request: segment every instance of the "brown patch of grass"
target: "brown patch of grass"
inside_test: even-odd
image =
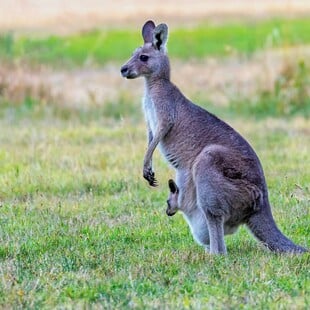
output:
[[[11,104],[19,104],[24,103],[27,98],[34,100],[43,104],[59,102],[62,96],[61,93],[55,92],[55,88],[50,86],[52,85],[45,79],[45,75],[41,69],[36,69],[21,65],[11,65],[6,64],[1,66],[0,71],[0,97],[1,101],[8,102]]]
[[[271,91],[280,75],[288,74],[288,70],[294,67],[301,60],[307,61],[310,56],[310,48],[302,46],[302,47],[263,51],[255,54],[249,60],[235,56],[228,58],[210,58],[202,60],[193,60],[186,62],[172,59],[172,79],[189,98],[208,100],[218,105],[224,105],[239,98],[250,98],[263,91]],[[47,67],[33,67],[25,65],[8,65],[0,67],[0,91],[2,98],[8,101],[18,103],[23,102],[25,98],[30,97],[41,102],[50,102],[67,106],[101,106],[108,102],[114,102],[125,97],[134,102],[140,103],[143,92],[143,79],[129,81],[121,78],[119,71],[120,64],[110,63],[99,69],[91,69],[80,68],[69,70],[58,70]]]

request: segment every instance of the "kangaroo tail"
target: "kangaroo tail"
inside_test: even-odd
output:
[[[250,217],[247,222],[247,225],[256,238],[261,242],[269,249],[274,252],[283,253],[302,253],[308,251],[304,248],[295,244],[289,239],[285,236],[282,233],[277,227],[272,215],[269,204],[252,215]]]

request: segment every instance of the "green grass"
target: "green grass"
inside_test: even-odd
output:
[[[188,228],[180,213],[169,219],[165,214],[165,203],[168,192],[166,181],[174,175],[156,151],[155,168],[160,185],[157,189],[150,188],[140,175],[145,147],[145,125],[140,116],[115,118],[113,113],[106,115],[106,110],[73,110],[31,105],[24,109],[17,106],[1,106],[0,161],[0,308],[98,308],[135,309],[156,308],[186,309],[190,308],[299,309],[309,308],[310,274],[309,254],[299,256],[275,255],[264,250],[243,227],[236,235],[226,237],[229,254],[225,257],[210,257],[193,241]],[[296,242],[309,247],[309,174],[306,168],[310,166],[307,143],[309,122],[303,118],[286,120],[266,119],[256,121],[252,118],[231,118],[227,117],[228,121],[245,135],[258,152],[265,169],[275,218],[281,230]]]
[[[177,57],[182,59],[197,58],[212,56],[228,55],[234,53],[250,54],[257,50],[267,47],[281,47],[304,44],[310,44],[310,19],[293,19],[287,20],[277,19],[260,21],[217,25],[203,24],[190,29],[188,28],[170,28],[169,53],[171,57]],[[6,59],[18,59],[29,62],[53,64],[58,66],[67,65],[71,66],[89,64],[101,65],[109,61],[124,61],[136,47],[142,44],[140,29],[134,30],[99,30],[62,37],[54,35],[41,38],[18,36],[13,33],[5,33],[0,36],[0,57]],[[140,28],[141,24],[136,26]]]
[[[243,227],[235,235],[225,237],[229,253],[226,257],[214,257],[207,254],[193,240],[185,221],[180,214],[170,218],[165,215],[165,203],[168,193],[167,180],[175,175],[156,151],[154,161],[155,169],[160,186],[153,190],[141,177],[143,157],[146,145],[145,128],[139,103],[135,104],[129,94],[120,94],[119,100],[101,105],[70,108],[61,102],[55,103],[26,96],[21,102],[13,103],[6,97],[0,99],[0,308],[51,309],[83,308],[134,309],[210,309],[308,309],[310,302],[310,257],[308,253],[300,256],[276,255],[264,250]],[[215,111],[243,134],[255,148],[264,167],[275,218],[282,231],[297,243],[309,247],[310,222],[309,205],[309,138],[308,99],[309,71],[306,63],[299,62],[297,67],[286,71],[276,82],[273,89],[256,97],[233,102],[226,108],[210,106],[211,112]],[[258,49],[309,43],[310,21],[304,20],[277,20],[214,26],[204,25],[190,29],[171,29],[169,52],[171,56],[183,59],[238,53],[250,54]],[[108,61],[124,61],[136,46],[141,44],[140,31],[109,30],[85,33],[64,37],[34,38],[5,34],[0,39],[0,58],[4,61],[23,61],[51,66],[101,65]],[[207,98],[200,98],[203,105],[208,108]],[[283,119],[269,116],[292,115]],[[304,115],[296,117],[297,110]]]

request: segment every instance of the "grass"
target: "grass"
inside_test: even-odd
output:
[[[145,126],[139,115],[117,119],[112,115],[106,116],[105,111],[63,110],[31,105],[23,110],[17,106],[2,106],[0,141],[2,147],[0,153],[0,307],[41,309],[58,308],[113,308],[122,309],[169,308],[186,309],[190,308],[305,309],[309,307],[310,273],[309,254],[298,256],[275,255],[263,250],[243,227],[234,235],[226,238],[229,255],[225,257],[210,257],[193,241],[188,228],[180,214],[170,219],[165,214],[165,203],[168,192],[166,181],[174,175],[156,152],[155,169],[161,185],[156,189],[149,188],[141,176],[142,159],[145,148]],[[255,147],[264,165],[275,217],[281,229],[297,243],[309,247],[309,175],[306,167],[310,165],[306,140],[309,134],[307,120],[292,118],[284,121],[266,118],[262,120],[247,119],[240,117],[232,119],[228,117],[228,121],[242,132]]]
[[[179,213],[171,219],[165,215],[165,203],[168,193],[167,182],[174,174],[156,151],[154,161],[156,174],[160,184],[157,189],[150,188],[141,176],[143,157],[146,145],[145,128],[140,107],[127,93],[120,94],[118,101],[95,105],[69,107],[63,102],[50,102],[49,90],[44,88],[37,99],[27,94],[17,102],[3,91],[7,85],[3,84],[0,89],[0,308],[51,309],[93,308],[97,309],[197,309],[201,308],[228,309],[308,309],[310,302],[310,253],[299,256],[275,255],[263,249],[243,227],[235,235],[225,237],[229,255],[218,257],[209,256],[194,242],[185,221]],[[297,67],[288,69],[280,75],[273,89],[256,97],[230,103],[227,108],[210,106],[203,97],[200,102],[241,132],[255,148],[264,166],[274,216],[281,230],[297,243],[309,248],[309,211],[310,177],[307,169],[310,165],[309,156],[309,129],[308,108],[309,74],[307,63],[298,62]],[[108,32],[96,31],[64,37],[34,38],[4,34],[0,39],[0,57],[3,61],[16,62],[23,61],[52,66],[83,66],[127,59],[129,54],[141,41],[138,31],[113,30]],[[263,21],[256,23],[196,27],[192,29],[172,29],[169,55],[183,59],[219,55],[224,56],[233,52],[249,54],[261,48],[309,43],[310,21],[305,19]],[[300,103],[303,116],[297,116],[295,109]],[[13,93],[20,93],[24,85],[19,85]],[[291,115],[284,118],[272,118],[279,115]]]
[[[230,103],[230,108],[232,112],[245,115],[254,115],[258,117],[274,116],[274,117],[286,115],[287,116],[291,116],[300,114],[307,118],[310,118],[310,92],[309,88],[310,82],[310,66],[303,60],[295,64],[287,62],[284,68],[277,78],[272,89],[270,90],[263,90],[257,93],[257,95],[251,98],[242,98],[232,99]]]
[[[310,20],[306,19],[291,19],[287,20],[279,19],[250,22],[243,22],[231,24],[214,25],[204,24],[190,29],[186,28],[172,29],[169,44],[169,53],[171,57],[177,57],[181,59],[198,58],[210,56],[228,55],[235,53],[249,54],[266,47],[279,47],[305,44],[309,44]],[[8,60],[20,60],[35,63],[44,63],[57,66],[96,65],[103,65],[108,61],[124,61],[133,50],[143,42],[139,30],[97,30],[63,37],[54,35],[42,38],[19,36],[12,33],[3,33],[0,37],[0,58]]]

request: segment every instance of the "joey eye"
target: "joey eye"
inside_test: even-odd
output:
[[[142,62],[146,62],[149,58],[149,56],[145,55],[141,54],[143,55],[139,55],[141,56],[139,57]]]

